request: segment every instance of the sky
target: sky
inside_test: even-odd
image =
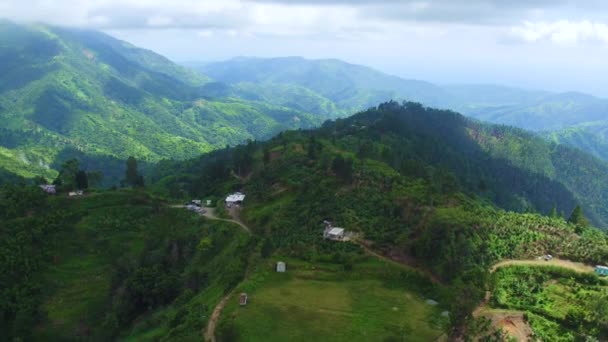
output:
[[[17,21],[38,21],[52,24],[96,29],[164,55],[177,62],[214,61],[240,56],[277,57],[284,56],[301,56],[309,58],[334,58],[365,65],[409,79],[419,79],[439,83],[488,83],[557,91],[581,91],[608,98],[608,1],[600,0],[372,0],[33,0],[0,0],[0,16]]]

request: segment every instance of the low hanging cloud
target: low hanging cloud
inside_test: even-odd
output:
[[[547,42],[558,44],[570,45],[581,43],[608,43],[608,25],[602,23],[585,20],[579,21],[560,20],[553,22],[526,22],[521,25],[511,28],[509,33],[512,38],[526,43]]]
[[[489,27],[507,32],[509,40],[530,43],[545,41],[562,44],[586,41],[597,41],[606,42],[606,26],[598,15],[608,12],[608,3],[598,0],[574,1],[568,0],[326,0],[85,0],[0,0],[0,15],[14,20],[35,21],[105,30],[163,30],[167,29],[190,30],[198,32],[201,38],[224,34],[248,36],[313,37],[330,37],[349,40],[358,39],[364,36],[375,39],[382,39],[389,36],[398,37],[413,34],[434,34],[448,32],[455,27],[469,27],[468,32],[476,31],[480,34]]]

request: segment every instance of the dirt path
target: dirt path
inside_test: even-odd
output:
[[[213,311],[210,317],[205,331],[204,338],[205,342],[216,342],[215,334],[215,330],[221,314],[225,306],[232,295],[233,291],[229,292],[216,306]]]
[[[208,321],[204,334],[204,342],[216,342],[215,332],[221,313],[234,292],[233,290],[222,298],[222,299],[215,307]],[[208,219],[233,223],[244,229],[247,233],[251,235],[251,229],[240,220],[238,216],[238,210],[235,208],[230,209],[229,213],[232,219],[223,219],[216,216],[215,208],[205,207],[204,206],[202,215]],[[170,208],[185,208],[185,205],[171,205]]]
[[[555,266],[564,268],[572,270],[581,273],[589,273],[594,271],[594,268],[588,265],[582,263],[574,262],[567,260],[555,258],[549,261],[535,259],[525,260],[506,260],[499,262],[492,266],[490,270],[491,273],[495,272],[498,268],[506,266],[518,265],[537,266]]]
[[[229,299],[230,299],[234,292],[235,291],[231,291],[217,304],[212,313],[208,321],[204,336],[204,341],[209,342],[216,342],[215,333],[216,327],[222,312]],[[216,216],[214,208],[209,208],[205,207],[202,215],[208,219],[229,222],[239,225],[242,228],[249,234],[251,234],[251,229],[242,222],[238,217],[238,211],[233,209],[228,211],[233,219],[223,219]],[[245,274],[245,279],[247,276]]]
[[[217,217],[215,213],[215,208],[204,208],[204,212],[202,215],[207,218],[213,220],[223,221],[226,222],[230,222],[238,225],[251,235],[251,229],[242,222],[238,217],[238,213],[234,210],[229,210],[230,216],[231,214],[232,219],[225,219]]]
[[[214,220],[234,223],[238,225],[242,228],[248,233],[251,234],[251,229],[240,220],[238,216],[238,211],[234,209],[229,210],[229,214],[231,215],[232,219],[224,219],[217,216],[215,212],[215,208],[204,207],[204,212],[200,215],[209,219]],[[186,205],[170,205],[169,208],[186,208]]]
[[[402,268],[406,268],[411,271],[415,271],[420,273],[428,277],[433,283],[438,284],[442,284],[441,280],[429,270],[425,269],[419,265],[410,264],[404,261],[399,260],[395,260],[391,258],[381,254],[373,250],[365,243],[357,240],[353,240],[352,242],[357,244],[362,247],[365,252],[369,255],[373,256],[387,262]]]

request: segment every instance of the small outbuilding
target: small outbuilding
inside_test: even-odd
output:
[[[276,272],[282,273],[286,272],[286,263],[281,261],[278,261],[276,265]]]
[[[608,276],[608,266],[603,266],[598,265],[595,269],[595,273],[600,276]]]
[[[343,228],[333,227],[332,228],[328,230],[326,234],[326,238],[332,240],[340,241],[344,239],[344,230]]]
[[[241,306],[245,306],[247,303],[248,297],[247,293],[241,293],[239,299],[239,303]]]

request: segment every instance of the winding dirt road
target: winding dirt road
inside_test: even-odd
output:
[[[204,341],[209,342],[216,342],[215,332],[221,313],[228,301],[234,293],[234,289],[225,296],[222,299],[215,307],[209,319],[205,330],[204,337]],[[244,229],[247,233],[251,235],[251,229],[247,226],[239,219],[238,215],[238,211],[234,209],[228,211],[233,219],[223,219],[216,216],[214,208],[204,208],[203,216],[209,219],[214,220],[228,222],[233,223],[239,226]]]
[[[221,313],[234,292],[234,289],[226,295],[225,295],[219,303],[215,307],[209,319],[203,335],[206,342],[216,342],[215,332]],[[216,217],[215,208],[205,207],[203,212],[201,215],[208,219],[212,220],[228,222],[238,225],[251,235],[252,233],[250,228],[242,222],[238,216],[238,211],[235,207],[229,210],[229,213],[233,219],[224,219],[217,216]],[[172,205],[171,208],[184,208],[187,206],[181,205]]]

